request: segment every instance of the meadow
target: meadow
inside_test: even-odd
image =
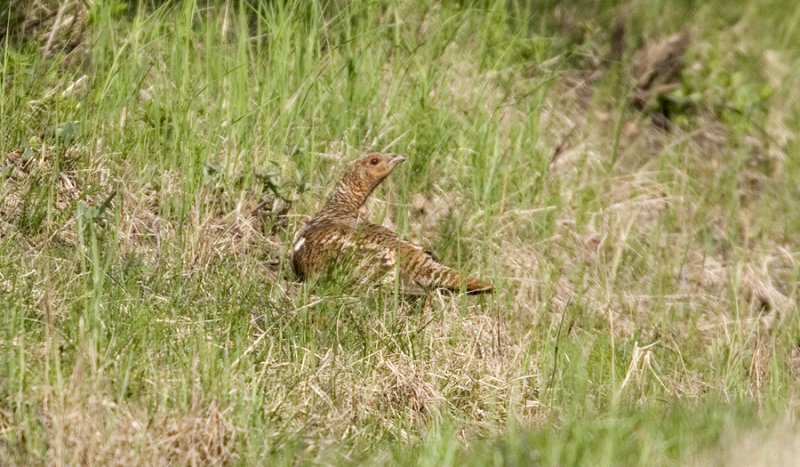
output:
[[[389,1],[159,2],[12,0],[0,4],[0,286],[0,464],[13,465],[792,465],[800,454],[798,423],[800,234],[800,5],[790,0],[700,1]],[[490,296],[434,294],[413,301],[396,288],[297,283],[285,258],[294,233],[324,201],[349,162],[365,151],[392,151],[409,157],[372,196],[369,218],[436,252],[444,263],[494,282]]]

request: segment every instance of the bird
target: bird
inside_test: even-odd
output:
[[[330,272],[332,268],[344,268],[369,282],[384,283],[395,280],[398,273],[404,293],[411,295],[419,295],[435,290],[456,292],[464,291],[468,294],[492,293],[494,287],[491,283],[470,275],[463,274],[442,264],[432,253],[411,242],[400,239],[397,233],[386,227],[366,221],[363,217],[366,213],[366,203],[372,193],[395,168],[407,160],[405,156],[392,153],[373,153],[363,154],[353,162],[324,205],[315,215],[297,231],[291,246],[291,262],[294,273],[301,281]]]

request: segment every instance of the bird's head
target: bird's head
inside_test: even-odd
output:
[[[405,156],[389,153],[368,153],[357,159],[334,191],[328,203],[328,211],[355,216],[367,200],[372,192],[394,169],[398,165],[406,160]]]
[[[405,161],[405,157],[397,154],[387,153],[367,153],[356,160],[354,165],[353,170],[357,177],[365,182],[365,187],[368,187],[370,190],[376,186],[393,171],[395,167]]]

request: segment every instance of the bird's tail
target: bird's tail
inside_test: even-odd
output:
[[[464,290],[469,294],[492,293],[493,287],[491,283],[482,280],[470,275],[464,275],[445,266],[439,264],[441,270],[438,274],[438,283],[434,285],[437,288],[455,291]]]
[[[427,289],[444,289],[454,291],[465,291],[469,294],[491,293],[493,289],[492,284],[469,275],[462,274],[440,263],[430,254],[410,244],[401,244],[400,248],[402,261],[400,265],[403,277]]]

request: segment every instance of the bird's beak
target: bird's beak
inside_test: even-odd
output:
[[[401,163],[407,160],[407,158],[401,155],[394,155],[394,156],[390,161],[392,165],[396,165]]]

